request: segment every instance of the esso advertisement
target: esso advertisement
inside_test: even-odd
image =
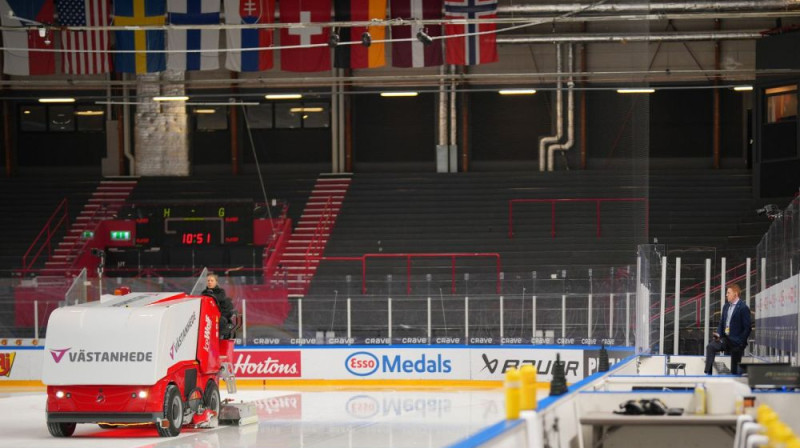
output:
[[[314,379],[445,379],[455,380],[467,379],[469,374],[469,359],[468,350],[427,349],[411,349],[395,348],[379,349],[365,348],[337,349],[312,349],[303,352],[304,364],[303,378]]]
[[[234,375],[238,378],[300,378],[303,374],[301,360],[301,352],[298,350],[288,350],[284,351],[274,350],[235,350],[233,358]]]

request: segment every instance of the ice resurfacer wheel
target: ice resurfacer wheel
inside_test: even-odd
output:
[[[70,437],[74,432],[76,428],[76,423],[49,422],[47,424],[50,434],[55,437]]]
[[[180,434],[183,417],[183,403],[178,388],[174,385],[169,385],[165,391],[164,410],[163,418],[170,424],[165,428],[158,423],[156,425],[159,435],[163,437],[174,437]]]
[[[215,381],[209,380],[207,384],[204,392],[203,401],[204,407],[212,411],[218,416],[220,411],[220,396],[219,389]]]

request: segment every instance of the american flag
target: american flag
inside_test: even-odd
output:
[[[111,71],[110,55],[108,51],[110,47],[110,33],[106,30],[82,31],[67,31],[62,32],[61,46],[65,51],[62,55],[62,68],[64,74],[92,74],[107,73]],[[110,0],[56,0],[56,5],[59,21],[63,26],[107,26],[110,22],[109,16]]]

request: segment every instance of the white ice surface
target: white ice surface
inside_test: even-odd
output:
[[[233,397],[238,401],[252,401],[258,405],[259,423],[235,428],[228,426],[202,430],[183,430],[177,438],[150,437],[146,431],[118,429],[104,430],[93,424],[80,424],[71,438],[53,438],[46,428],[45,409],[46,395],[42,393],[0,394],[0,407],[3,417],[0,421],[0,447],[44,447],[48,448],[73,447],[170,447],[193,448],[240,447],[322,448],[403,447],[443,447],[457,442],[505,418],[503,390],[331,390],[308,391],[266,390],[241,390]]]

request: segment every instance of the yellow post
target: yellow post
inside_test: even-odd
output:
[[[521,381],[520,396],[521,410],[532,410],[535,408],[536,400],[536,369],[530,364],[526,364],[521,367],[520,372]]]
[[[505,384],[506,406],[506,417],[510,420],[518,419],[520,411],[520,375],[518,369],[511,367],[506,372]]]

